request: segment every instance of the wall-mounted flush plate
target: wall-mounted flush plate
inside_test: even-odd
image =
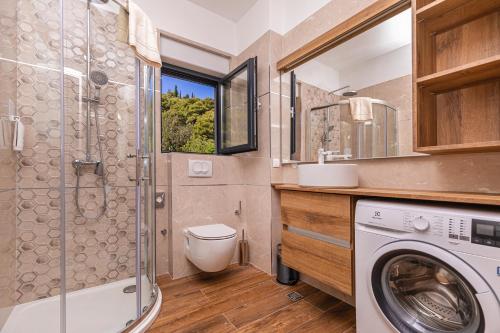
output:
[[[163,208],[165,205],[165,199],[166,195],[165,192],[156,192],[155,199],[155,207],[158,208]]]
[[[189,160],[188,169],[188,173],[189,177],[212,177],[212,161],[208,160]]]

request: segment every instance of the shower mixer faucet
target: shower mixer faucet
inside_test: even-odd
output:
[[[103,165],[100,160],[94,161],[90,160],[90,161],[76,159],[72,163],[72,165],[75,169],[77,174],[80,172],[80,168],[84,166],[95,166],[94,173],[97,175],[102,176],[103,174]]]

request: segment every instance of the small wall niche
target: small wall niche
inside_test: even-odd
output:
[[[414,70],[417,101],[414,112],[415,127],[414,134],[414,146],[416,152],[433,153],[476,152],[485,151],[500,151],[500,0],[416,0],[414,12],[415,32]]]

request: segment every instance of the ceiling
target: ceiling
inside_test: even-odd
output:
[[[316,60],[325,65],[339,71],[369,60],[395,50],[406,45],[411,44],[411,10],[407,10],[389,19],[369,30],[342,44],[319,56]]]
[[[258,0],[187,0],[206,9],[216,14],[232,21],[237,22]]]

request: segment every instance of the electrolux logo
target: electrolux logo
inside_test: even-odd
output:
[[[374,213],[372,217],[374,219],[381,219],[381,212],[379,211],[374,211]]]

